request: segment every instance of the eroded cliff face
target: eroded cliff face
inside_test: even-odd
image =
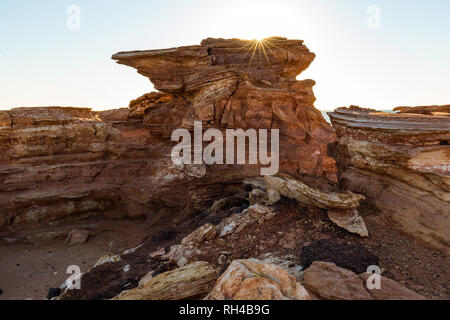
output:
[[[448,254],[450,252],[450,106],[433,107],[399,108],[400,113],[392,114],[357,107],[341,108],[329,114],[339,140],[337,156],[340,183],[345,188],[363,194],[380,209],[382,216],[406,233],[425,242],[431,246]]]
[[[159,91],[147,94],[131,102],[130,108],[96,112],[89,109],[52,107],[15,109],[0,112],[0,227],[12,226],[71,217],[98,215],[135,218],[144,215],[156,223],[167,222],[176,223],[211,205],[213,201],[241,190],[242,179],[261,175],[259,165],[196,165],[174,166],[170,156],[174,143],[169,140],[173,130],[183,128],[193,131],[194,121],[202,121],[204,131],[209,128],[276,129],[280,129],[280,171],[296,176],[304,174],[336,180],[335,161],[326,155],[327,143],[335,141],[334,132],[313,105],[315,98],[312,90],[314,80],[296,81],[295,77],[309,66],[315,56],[300,41],[281,38],[271,38],[266,41],[264,48],[260,42],[238,40],[210,39],[204,40],[201,45],[161,50],[118,53],[112,57],[120,63],[134,67],[142,74],[149,77]]]

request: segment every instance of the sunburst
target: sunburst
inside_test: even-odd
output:
[[[269,66],[272,71],[272,65],[270,59],[270,55],[274,56],[274,50],[282,50],[268,39],[255,39],[250,41],[245,44],[242,47],[238,48],[238,52],[245,50],[246,52],[245,57],[249,59],[248,68],[249,72],[255,59],[258,61],[260,68],[262,63],[265,61]],[[257,56],[257,59],[254,58]]]

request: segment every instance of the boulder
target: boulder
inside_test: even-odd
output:
[[[309,296],[301,284],[297,282],[295,278],[290,275],[282,268],[273,264],[263,263],[257,260],[235,260],[218,280],[211,292],[207,295],[206,299],[211,300],[309,300]]]
[[[333,300],[372,300],[372,296],[365,289],[363,281],[358,275],[351,271],[338,267],[333,263],[327,262],[315,261],[309,268],[305,270],[303,283],[307,289],[311,291],[322,299]]]
[[[337,266],[333,263],[316,261],[304,273],[304,279],[303,284],[318,297],[322,299],[335,300],[423,300],[427,298],[407,288],[395,281],[379,274],[379,287],[373,286],[369,286],[367,282],[372,282],[372,273],[362,273],[358,275],[351,271]]]

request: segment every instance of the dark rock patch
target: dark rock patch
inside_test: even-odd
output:
[[[61,295],[61,289],[59,288],[50,288],[48,293],[47,295],[47,299],[49,300],[55,297],[57,297]]]
[[[304,269],[308,268],[314,261],[322,261],[335,263],[338,266],[352,271],[358,274],[366,272],[368,267],[374,265],[379,265],[379,258],[369,251],[363,246],[359,244],[354,245],[342,244],[327,240],[318,240],[302,248],[300,257],[302,265]]]

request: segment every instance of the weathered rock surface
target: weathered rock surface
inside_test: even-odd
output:
[[[338,267],[333,263],[325,262],[314,262],[304,273],[304,280],[303,282],[307,289],[311,291],[320,298],[330,300],[422,300],[426,298],[401,285],[395,281],[380,275],[380,287],[371,289],[367,288],[367,281],[372,274],[364,273],[359,275],[349,270]]]
[[[295,179],[285,174],[280,174],[276,176],[265,176],[264,178],[269,188],[273,189],[282,195],[288,198],[295,199],[304,204],[310,206],[312,206],[328,210],[343,210],[352,209],[358,207],[360,202],[365,199],[363,195],[353,193],[348,191],[346,192],[326,192],[310,186],[297,179]]]
[[[368,237],[369,235],[367,227],[364,220],[359,214],[356,208],[338,211],[328,211],[327,213],[330,220],[337,225],[342,228],[352,233],[357,234],[362,237]]]
[[[363,280],[364,285],[366,289],[370,294],[374,300],[425,300],[425,297],[407,288],[395,281],[384,276],[380,276],[380,289],[374,288],[368,288],[367,284],[368,280],[371,281],[369,278],[371,275],[367,273],[363,273],[358,276]]]
[[[380,209],[381,216],[404,232],[449,255],[450,253],[450,124],[448,110],[448,106],[436,107],[402,108],[402,113],[398,114],[385,113],[357,107],[341,108],[329,114],[339,139],[337,151],[337,161],[339,165],[339,174],[342,187],[365,195],[370,202]]]
[[[137,288],[122,292],[112,300],[178,300],[198,298],[206,295],[212,288],[218,276],[216,271],[206,262],[197,262],[187,266],[163,273],[146,281],[143,281]]]
[[[265,52],[260,43],[240,40],[208,39],[196,46],[151,51],[118,53],[112,57],[120,63],[132,66],[149,78],[161,92],[149,93],[131,102],[129,108],[97,112],[84,108],[45,107],[41,108],[20,108],[0,112],[0,227],[19,225],[65,218],[98,215],[117,218],[124,217],[137,218],[145,215],[155,223],[177,223],[210,206],[216,199],[233,195],[240,187],[243,178],[260,176],[260,165],[196,165],[174,166],[170,156],[174,143],[170,141],[172,131],[181,127],[193,131],[194,121],[202,121],[203,130],[213,127],[223,131],[229,128],[280,129],[280,170],[294,175],[305,174],[335,179],[337,170],[333,159],[327,155],[327,144],[336,140],[333,130],[314,106],[313,80],[296,81],[295,77],[308,67],[315,57],[301,41],[273,38],[265,41]]]
[[[218,280],[212,291],[208,295],[205,299],[212,300],[310,300],[309,295],[300,283],[296,282],[296,279],[290,275],[282,268],[273,264],[263,263],[257,260],[234,260],[231,264]]]
[[[314,262],[304,273],[304,279],[303,283],[308,290],[310,290],[321,298],[329,300],[371,300],[372,298],[365,288],[362,280],[358,275],[351,271],[338,267],[333,263],[325,262]]]

